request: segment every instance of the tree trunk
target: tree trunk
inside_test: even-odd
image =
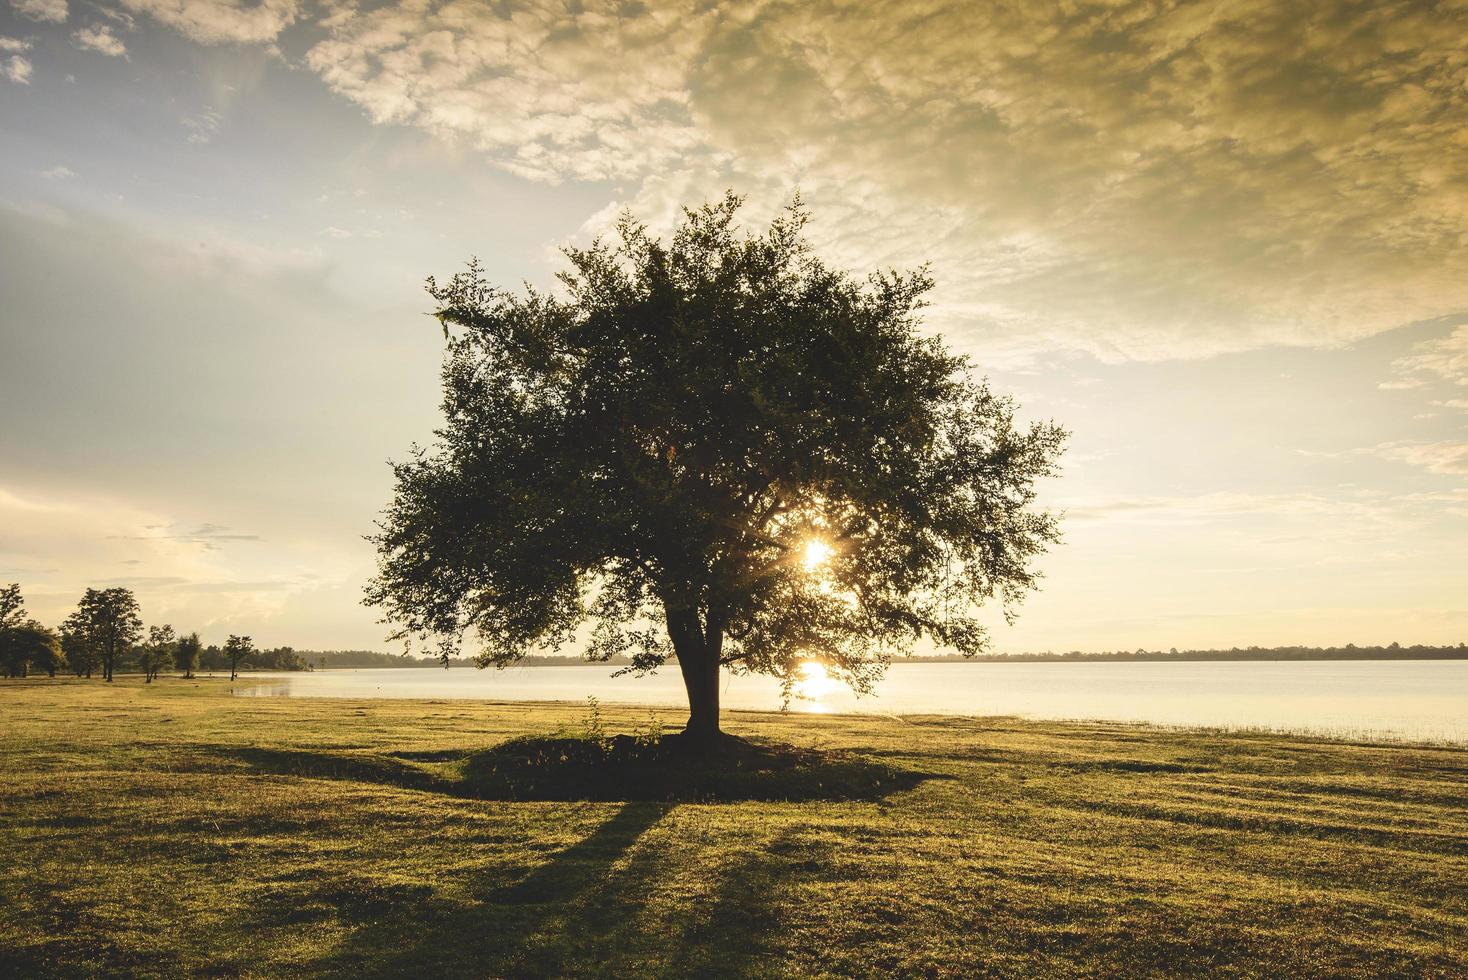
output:
[[[697,742],[714,742],[721,736],[720,719],[720,669],[721,635],[714,629],[706,636],[696,611],[682,610],[668,612],[668,630],[676,652],[689,701],[690,713],[684,734]]]
[[[720,737],[719,668],[716,659],[711,662],[687,662],[680,653],[679,661],[689,701],[690,713],[684,734],[701,741],[711,741]]]

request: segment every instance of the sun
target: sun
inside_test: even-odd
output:
[[[813,661],[806,661],[799,664],[797,668],[798,679],[794,682],[792,691],[795,696],[803,700],[815,700],[840,688],[842,684],[831,675],[823,664]]]
[[[833,553],[832,547],[826,542],[817,538],[812,538],[806,542],[802,558],[802,562],[807,572],[814,572],[827,563]]]

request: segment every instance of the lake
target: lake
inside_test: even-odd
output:
[[[1468,661],[1312,662],[1068,663],[895,663],[873,697],[857,698],[843,685],[818,674],[804,678],[791,711],[829,713],[1008,715],[1037,719],[1088,719],[1227,728],[1252,728],[1351,737],[1468,742]],[[611,668],[592,666],[529,666],[502,670],[402,668],[244,674],[234,691],[237,695],[354,698],[478,699],[524,701],[582,701],[593,695],[603,702],[683,707],[687,702],[676,668],[647,677],[610,677]],[[723,693],[724,708],[766,710],[780,709],[779,684],[772,678],[726,675]]]

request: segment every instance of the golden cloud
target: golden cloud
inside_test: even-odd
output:
[[[798,186],[815,207],[825,247],[847,262],[912,264],[931,257],[941,284],[942,326],[988,352],[1080,349],[1111,359],[1200,355],[1277,344],[1336,345],[1414,320],[1468,310],[1468,3],[1151,2],[984,4],[827,0],[710,6],[684,1],[495,4],[419,2],[369,8],[346,2],[330,9],[305,63],[377,122],[411,125],[476,146],[497,166],[531,179],[615,182],[617,201],[655,211],[734,184],[766,209]],[[183,0],[125,0],[205,40],[236,23],[238,40],[278,33],[297,15],[295,4],[209,5]]]

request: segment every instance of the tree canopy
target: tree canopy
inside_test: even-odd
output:
[[[138,602],[134,594],[126,588],[115,587],[99,590],[88,587],[79,603],[77,611],[67,622],[67,629],[80,635],[81,643],[95,651],[107,681],[111,681],[120,658],[126,655],[142,636],[143,630]]]
[[[7,663],[11,660],[11,646],[15,641],[15,632],[25,621],[24,600],[20,585],[16,582],[0,589],[0,662]]]
[[[173,626],[165,624],[161,626],[153,626],[148,629],[147,641],[139,647],[139,664],[142,668],[148,683],[156,679],[160,672],[175,662],[179,641]]]
[[[32,667],[53,675],[66,661],[56,634],[42,624],[27,617],[20,585],[13,583],[0,589],[0,669],[9,677],[26,677]]]
[[[375,537],[381,565],[367,593],[402,638],[433,642],[446,657],[472,638],[482,665],[510,663],[533,649],[555,649],[585,635],[592,659],[630,653],[638,670],[653,669],[675,656],[689,691],[692,734],[717,733],[720,668],[792,677],[802,661],[818,660],[859,688],[868,688],[894,654],[907,653],[922,636],[968,654],[982,650],[986,639],[978,608],[995,600],[1008,615],[1037,580],[1031,561],[1058,536],[1055,519],[1035,506],[1035,481],[1055,472],[1065,435],[1054,423],[1016,424],[1014,403],[991,392],[966,360],[918,329],[931,279],[926,270],[855,276],[824,264],[803,235],[808,216],[798,200],[759,235],[743,234],[735,223],[741,199],[733,197],[690,211],[667,242],[624,215],[615,240],[568,251],[559,291],[508,292],[489,283],[477,261],[445,283],[428,280],[447,344],[442,373],[444,421],[433,444],[394,466],[397,490]]]
[[[37,621],[29,620],[8,630],[0,638],[0,667],[8,677],[26,677],[31,669],[43,671],[52,676],[67,663],[56,633]]]
[[[77,677],[91,677],[93,670],[100,666],[101,659],[96,640],[83,612],[79,609],[69,615],[62,625],[60,636],[61,645],[68,664]]]
[[[236,679],[239,666],[245,660],[257,652],[251,637],[231,634],[228,638],[223,650],[229,664],[231,673],[231,680]]]
[[[0,589],[0,632],[16,627],[25,621],[24,600],[20,585],[13,583]]]
[[[174,648],[175,668],[183,673],[185,678],[192,678],[199,667],[203,645],[197,631],[179,638]]]

